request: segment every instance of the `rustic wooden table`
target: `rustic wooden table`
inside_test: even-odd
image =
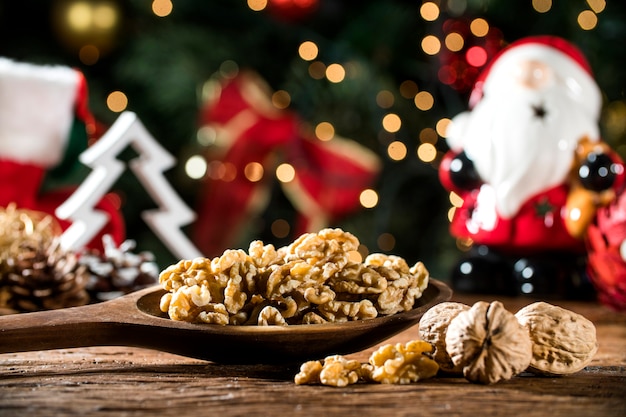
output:
[[[582,314],[596,323],[600,348],[592,363],[581,372],[565,377],[541,377],[524,374],[507,381],[488,386],[472,384],[460,377],[439,377],[408,385],[358,384],[344,388],[317,386],[298,386],[292,381],[298,367],[221,365],[143,349],[119,347],[100,347],[6,354],[0,355],[0,416],[61,416],[65,415],[130,416],[140,415],[161,416],[205,415],[234,416],[266,415],[271,416],[399,416],[420,415],[465,416],[513,415],[536,416],[626,416],[626,314],[614,312],[595,303],[554,302]],[[511,312],[529,303],[532,300],[499,298]],[[413,327],[384,343],[407,341],[417,337],[417,329]],[[471,304],[477,299],[491,301],[489,297],[455,297],[455,300]],[[365,362],[374,348],[350,356]]]

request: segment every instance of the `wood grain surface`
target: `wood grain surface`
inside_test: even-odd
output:
[[[626,416],[626,314],[614,312],[595,303],[554,302],[564,307],[582,313],[596,324],[600,346],[594,361],[581,372],[566,377],[542,377],[526,374],[490,386],[476,385],[457,377],[439,377],[408,385],[385,385],[361,383],[344,388],[317,386],[297,386],[292,382],[298,367],[224,365],[138,348],[116,347],[75,348],[0,355],[0,416],[157,416],[381,416],[491,416]],[[417,338],[417,328],[413,327],[383,343],[401,342]],[[528,299],[500,299],[512,312],[533,301]],[[478,299],[492,301],[484,297],[455,297],[455,300],[470,304]],[[350,356],[366,362],[373,348]]]

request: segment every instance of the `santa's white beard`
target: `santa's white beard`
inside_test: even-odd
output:
[[[529,198],[564,182],[572,167],[574,152],[578,142],[584,137],[594,140],[598,140],[598,128],[593,116],[581,108],[556,87],[548,91],[521,90],[498,94],[494,97],[485,96],[472,111],[458,116],[453,122],[460,125],[455,129],[457,137],[450,137],[451,146],[465,150],[468,157],[473,161],[477,171],[488,187],[493,187],[489,194],[494,197],[492,202],[483,202],[482,210],[491,211],[495,209],[497,214],[505,218],[512,218]],[[537,116],[533,107],[542,107],[545,111],[543,118]],[[490,209],[483,204],[495,205]]]

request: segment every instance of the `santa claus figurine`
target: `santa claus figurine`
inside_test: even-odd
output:
[[[60,187],[60,178],[67,178],[78,164],[78,155],[87,147],[89,133],[95,131],[95,121],[88,108],[87,85],[82,73],[74,69],[58,65],[52,66],[23,63],[0,57],[0,207],[14,205],[18,208],[48,213],[54,216],[55,209],[68,198],[76,188],[74,183]],[[108,213],[109,222],[104,230],[93,242],[93,247],[101,246],[101,234],[110,234],[119,245],[125,237],[124,221],[116,205],[107,195],[96,207]],[[46,181],[56,176],[57,186],[46,186]],[[69,222],[58,219],[63,228],[69,227]]]
[[[451,225],[451,233],[471,248],[453,269],[451,280],[455,291],[565,298],[589,298],[595,295],[585,273],[585,237],[587,226],[593,221],[597,208],[610,203],[624,182],[624,167],[618,156],[601,140],[598,123],[603,99],[585,57],[576,47],[561,38],[546,36],[525,38],[509,45],[490,63],[478,80],[470,97],[470,109],[454,117],[447,133],[449,149],[440,166],[440,179],[444,187],[460,196],[463,204],[456,209]]]

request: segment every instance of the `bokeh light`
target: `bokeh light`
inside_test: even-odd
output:
[[[383,127],[387,132],[394,133],[400,130],[402,123],[400,118],[397,114],[389,113],[383,117],[382,124]]]
[[[532,0],[532,6],[534,10],[540,13],[545,13],[549,11],[552,7],[552,0]]]
[[[430,128],[425,128],[420,131],[419,135],[419,139],[421,143],[428,143],[433,144],[437,143],[438,139],[438,137],[437,133],[434,129]]]
[[[208,167],[206,161],[202,156],[198,155],[193,155],[186,161],[185,166],[185,172],[187,176],[193,179],[199,179],[203,177],[206,173]]]
[[[171,14],[173,10],[173,4],[171,0],[153,0],[152,5],[152,10],[155,15],[159,17],[165,17]]]
[[[393,141],[388,145],[387,150],[388,155],[392,160],[399,161],[404,159],[408,153],[406,145],[401,141]]]
[[[290,164],[284,163],[279,165],[276,169],[276,176],[279,181],[284,183],[288,183],[294,180],[296,173],[294,167]]]
[[[335,135],[335,128],[331,123],[327,122],[320,122],[315,128],[315,136],[320,140],[325,141],[329,141],[333,139]]]
[[[417,150],[417,155],[420,160],[424,162],[431,162],[435,160],[437,155],[437,149],[433,144],[429,143],[422,143]]]
[[[264,10],[267,6],[267,0],[247,0],[247,4],[249,8],[253,11],[260,11]]]
[[[436,127],[436,131],[438,135],[445,138],[447,135],[446,133],[451,123],[451,120],[447,118],[442,118],[437,122]]]
[[[407,99],[413,99],[418,92],[418,86],[416,82],[411,80],[405,80],[400,84],[399,91],[402,97],[406,98]]]
[[[414,101],[416,107],[420,110],[425,111],[429,110],[433,107],[434,103],[434,98],[429,92],[425,91],[421,91],[415,96]]]
[[[300,58],[306,61],[311,61],[317,58],[319,52],[318,47],[314,42],[310,41],[306,41],[301,43],[299,47],[298,51]]]
[[[115,91],[110,93],[107,97],[106,102],[107,106],[111,111],[116,112],[122,112],[127,108],[128,104],[128,98],[123,92],[119,91]]]
[[[486,51],[483,47],[477,46],[473,46],[467,50],[466,55],[466,59],[468,63],[472,66],[476,67],[480,67],[484,65],[487,61],[488,55]]]
[[[384,233],[380,234],[377,240],[377,244],[380,250],[386,252],[392,251],[394,248],[396,244],[396,240],[394,236],[390,233]]]
[[[319,61],[315,61],[310,64],[308,68],[309,75],[314,79],[320,80],[324,78],[326,75],[326,66],[323,62]]]
[[[457,52],[463,49],[464,45],[464,39],[460,33],[453,32],[446,35],[444,42],[448,50],[453,52]]]
[[[376,102],[379,107],[384,108],[389,108],[393,106],[395,101],[395,99],[393,93],[387,90],[381,90],[376,96]]]
[[[595,28],[597,24],[598,20],[597,16],[592,10],[586,10],[581,12],[578,16],[577,21],[582,30],[591,30]]]
[[[439,17],[440,11],[439,7],[436,3],[432,2],[424,2],[420,8],[420,14],[423,19],[427,21],[435,21]]]
[[[379,199],[378,193],[372,189],[366,189],[361,192],[359,199],[361,205],[365,208],[373,208],[377,206]]]
[[[428,35],[423,38],[421,43],[421,47],[424,52],[429,55],[435,55],[440,52],[441,46],[441,42],[436,36],[432,35]]]
[[[245,166],[244,171],[244,176],[251,182],[256,182],[260,181],[263,177],[264,173],[264,169],[262,164],[258,162],[250,162]]]
[[[283,90],[278,90],[272,94],[271,99],[272,103],[276,108],[280,109],[284,109],[290,106],[291,100],[291,96],[287,91]]]
[[[284,219],[277,219],[272,222],[271,227],[271,231],[274,236],[278,238],[286,238],[289,234],[291,229],[290,225],[288,221]]]
[[[601,13],[605,9],[606,5],[606,1],[604,0],[587,0],[588,5],[590,6],[593,11],[597,14]]]
[[[333,83],[339,83],[343,81],[345,77],[346,73],[344,67],[339,64],[335,63],[329,65],[326,69],[325,75],[328,80]]]
[[[489,25],[487,21],[485,19],[481,18],[475,18],[470,24],[470,30],[473,35],[477,37],[482,37],[486,36],[489,32]]]

